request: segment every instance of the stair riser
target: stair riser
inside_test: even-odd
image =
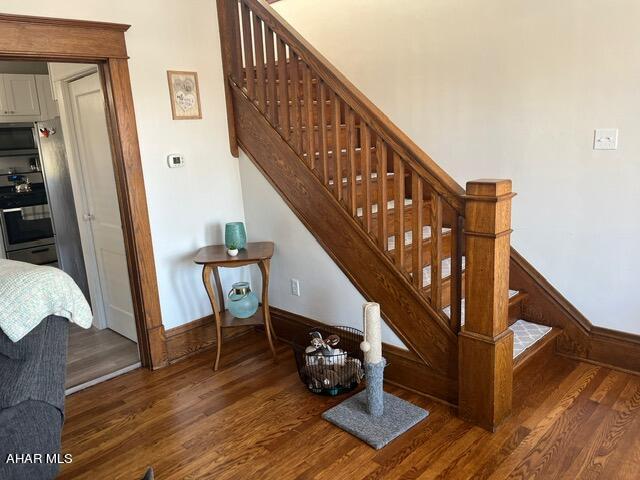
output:
[[[451,303],[451,277],[445,277],[442,282],[442,292],[441,297],[442,307],[444,308],[448,307]],[[465,282],[465,273],[463,270],[461,284],[462,298],[464,298]],[[425,295],[430,296],[430,287],[426,287],[422,289]]]
[[[422,241],[423,256],[422,265],[427,266],[431,264],[431,242],[429,238]],[[442,258],[447,260],[451,255],[451,235],[447,234],[442,236]],[[405,247],[405,256],[404,267],[406,272],[411,272],[413,268],[413,250],[411,245]],[[395,261],[395,250],[390,250],[389,253],[390,257]]]

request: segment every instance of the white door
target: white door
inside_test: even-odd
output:
[[[105,114],[104,99],[98,72],[69,83],[70,100],[81,173],[86,194],[87,210],[83,216],[85,221],[90,222],[96,260],[102,300],[107,327],[132,340],[137,341],[121,221],[118,203],[109,138]]]
[[[4,86],[4,110],[0,113],[6,115],[31,115],[40,116],[40,111],[35,76],[23,74],[3,74],[2,78]]]

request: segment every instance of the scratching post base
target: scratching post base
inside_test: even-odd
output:
[[[380,449],[428,416],[429,412],[389,393],[383,392],[384,408],[384,413],[379,416],[370,415],[367,399],[367,391],[363,390],[340,404],[328,410],[322,414],[323,418],[360,439],[376,449]]]

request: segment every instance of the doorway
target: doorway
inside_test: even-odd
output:
[[[119,208],[103,88],[97,65],[54,63],[49,62],[48,67],[54,98],[58,105],[61,125],[65,136],[65,143],[82,250],[95,324],[87,332],[74,325],[71,326],[68,351],[67,388],[74,390],[123,373],[139,366],[138,340],[126,258],[126,251]]]
[[[128,25],[98,22],[0,14],[0,60],[26,60],[38,62],[75,62],[96,65],[100,74],[106,102],[107,121],[123,232],[132,303],[141,362],[143,366],[154,369],[167,365],[166,343],[160,310],[153,252],[133,103],[129,73],[125,37]]]
[[[29,205],[38,200],[36,207],[23,207],[0,218],[2,226],[0,237],[7,250],[5,258],[41,265],[57,266],[72,277],[90,303],[94,318],[92,327],[87,330],[71,323],[67,355],[67,390],[74,391],[140,366],[136,325],[129,276],[103,87],[97,65],[42,62],[0,61],[0,119],[0,130],[10,133],[30,132],[34,149],[16,150],[10,155],[0,155],[0,189],[8,196]],[[4,239],[11,238],[19,219],[25,226],[21,229],[28,232],[42,232],[43,240],[15,238],[12,243]],[[38,228],[44,221],[50,228],[46,231]],[[26,191],[17,194],[18,187]]]

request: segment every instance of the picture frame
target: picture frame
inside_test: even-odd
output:
[[[202,115],[197,72],[169,70],[167,73],[173,120],[183,120],[202,119]]]

